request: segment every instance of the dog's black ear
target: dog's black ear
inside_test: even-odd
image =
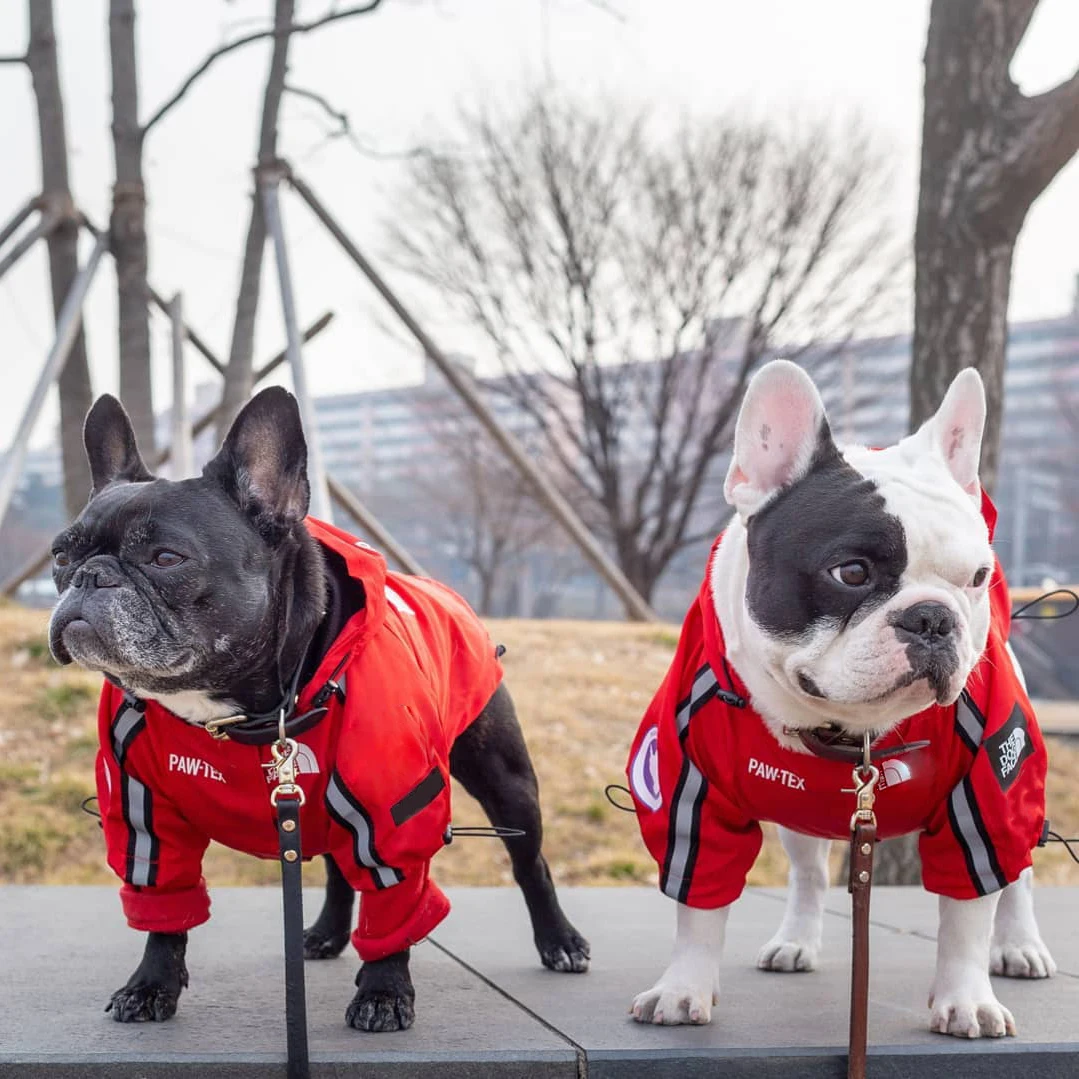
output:
[[[147,469],[139,453],[132,425],[120,401],[107,393],[98,398],[87,415],[84,425],[84,444],[91,471],[92,483],[91,498],[113,481],[138,482],[154,479]]]
[[[206,465],[203,475],[216,481],[252,522],[266,541],[276,545],[306,515],[309,501],[309,486],[307,476],[307,448],[297,403],[293,395],[279,387],[270,387],[256,395],[237,416],[218,454]]]

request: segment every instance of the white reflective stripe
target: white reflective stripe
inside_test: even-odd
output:
[[[968,697],[965,693],[960,696],[956,706],[956,721],[963,731],[976,751],[982,740],[984,733],[984,720],[972,707]]]
[[[955,786],[950,796],[950,802],[953,818],[961,840],[970,854],[974,873],[984,895],[998,891],[1006,883],[999,880],[994,870],[992,858],[979,830],[975,819],[976,809],[971,803],[971,796],[966,779]]]
[[[705,789],[705,780],[694,764],[686,758],[685,780],[675,808],[675,841],[662,891],[670,897],[680,901],[684,899],[683,888],[689,866],[690,854],[696,844],[696,833],[699,823],[696,818],[696,802]]]
[[[376,861],[369,822],[364,814],[357,809],[333,776],[327,786],[326,797],[327,804],[347,826],[353,835],[355,858],[358,863],[370,869],[382,887],[390,887],[400,882],[400,876],[396,870]]]
[[[129,882],[134,885],[149,886],[152,865],[153,837],[148,828],[147,819],[149,814],[150,794],[144,785],[128,774],[124,787],[126,803],[126,817],[135,837],[133,853],[129,859]]]
[[[143,717],[143,713],[138,709],[126,704],[113,723],[112,728],[113,753],[118,763],[121,763],[126,752],[127,744],[133,729]]]
[[[703,776],[689,757],[685,755],[680,780],[680,786],[672,816],[672,841],[662,881],[663,893],[683,902],[690,883],[686,878],[692,867],[699,829],[699,804],[707,785]],[[708,665],[698,673],[692,685],[689,697],[676,714],[676,723],[680,737],[685,735],[691,718],[702,699],[712,694],[718,685],[717,677]]]
[[[1011,662],[1013,670],[1024,691],[1028,692],[1025,676],[1020,663],[1012,648],[1010,642],[1005,642],[1005,649]]]
[[[684,734],[690,718],[701,698],[716,688],[718,684],[716,676],[709,665],[697,674],[691,689],[689,698],[676,714],[677,727],[680,734]]]
[[[387,601],[399,612],[405,614],[414,615],[415,611],[408,604],[405,599],[387,585],[384,590]]]

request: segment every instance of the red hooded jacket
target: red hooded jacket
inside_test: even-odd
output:
[[[673,663],[643,718],[626,769],[644,842],[661,868],[660,888],[686,905],[710,909],[728,905],[740,896],[761,844],[759,821],[772,821],[803,833],[831,839],[848,839],[854,804],[850,765],[783,748],[748,701],[748,690],[729,666],[707,574],[698,597],[686,617]],[[990,589],[991,623],[987,645],[958,702],[950,707],[932,706],[904,721],[874,743],[875,749],[928,739],[930,746],[881,761],[875,810],[881,839],[919,831],[923,880],[926,890],[958,899],[974,898],[1004,888],[1029,866],[1044,825],[1045,746],[1006,643],[1011,622],[1007,586],[998,565]],[[996,512],[986,498],[983,509],[992,532]]]
[[[299,736],[298,781],[307,798],[300,815],[304,857],[329,853],[361,897],[359,923],[352,940],[362,960],[380,959],[424,938],[448,914],[449,902],[429,876],[429,860],[444,845],[450,820],[449,752],[456,738],[480,713],[501,681],[502,671],[489,635],[464,600],[438,582],[388,572],[383,557],[335,527],[310,518],[306,525],[317,542],[345,559],[350,576],[363,582],[367,604],[348,621],[299,695],[301,713],[345,659],[336,681],[344,687],[343,699],[331,698],[327,715]],[[134,929],[181,933],[208,920],[210,902],[200,869],[209,840],[267,859],[279,857],[277,833],[269,796],[275,778],[270,748],[217,739],[154,702],[134,702],[107,681],[100,700],[97,784],[109,864],[122,880],[121,899],[129,923]]]

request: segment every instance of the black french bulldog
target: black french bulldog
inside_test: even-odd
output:
[[[151,476],[139,455],[130,423],[117,399],[101,396],[87,417],[84,436],[94,487],[84,512],[53,541],[54,578],[60,597],[50,624],[50,645],[56,660],[99,671],[133,698],[156,701],[192,725],[236,713],[254,717],[275,709],[294,671],[303,685],[365,596],[307,531],[306,445],[295,401],[285,390],[271,387],[256,396],[239,415],[219,452],[198,478],[175,482]],[[541,848],[542,826],[536,779],[508,690],[501,684],[477,718],[455,739],[448,769],[481,804],[492,823],[525,833],[504,841],[529,911],[541,962],[552,970],[587,971],[590,948],[561,910]],[[126,985],[113,994],[107,1009],[120,1022],[169,1019],[188,980],[185,964],[186,933],[149,932],[141,963]],[[407,949],[363,964],[356,979],[358,990],[346,1011],[347,1024],[362,1031],[404,1030],[414,1022],[414,995]],[[337,956],[349,941],[355,893],[337,863],[326,853],[328,880],[324,908],[305,934],[305,955],[311,959]]]

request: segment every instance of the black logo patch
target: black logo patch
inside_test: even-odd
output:
[[[1034,748],[1027,726],[1027,720],[1020,706],[1016,704],[1006,724],[993,736],[985,740],[984,745],[991,764],[1003,790],[1007,791],[1019,775],[1023,761],[1034,753]]]

